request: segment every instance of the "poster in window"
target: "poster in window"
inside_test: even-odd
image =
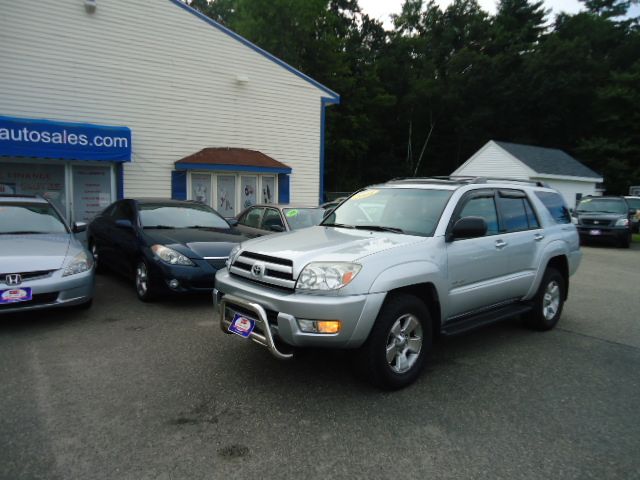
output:
[[[207,205],[211,205],[211,197],[210,193],[211,183],[210,176],[203,174],[194,174],[191,176],[192,194],[192,199],[199,202],[203,203]]]
[[[17,194],[40,195],[50,200],[63,214],[66,212],[65,187],[65,169],[64,165],[55,165],[28,163],[8,163],[0,163],[0,193],[12,193]]]
[[[73,220],[78,221],[87,222],[109,205],[112,201],[111,196],[111,172],[110,167],[91,166],[81,167],[73,166]]]
[[[217,196],[216,209],[222,216],[229,217],[235,216],[236,212],[235,209],[236,189],[236,178],[233,176],[221,176],[223,175],[217,177]]]
[[[241,176],[241,182],[242,188],[241,192],[242,198],[242,207],[245,209],[251,206],[256,204],[257,194],[257,176]]]
[[[262,202],[266,204],[271,204],[275,203],[275,177],[270,176],[262,177]]]

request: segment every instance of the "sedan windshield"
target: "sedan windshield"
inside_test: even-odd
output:
[[[6,204],[0,204],[0,234],[37,234],[68,233],[67,227],[54,208],[50,204],[22,203],[14,202]]]
[[[212,209],[204,205],[196,205],[178,204],[174,205],[166,204],[138,204],[141,224],[145,228],[205,228],[230,229],[229,223]]]
[[[299,229],[317,225],[321,222],[326,212],[323,208],[284,208],[283,212],[291,230],[297,230]]]
[[[343,203],[324,220],[322,225],[392,232],[423,236],[432,236],[447,202],[452,194],[452,190],[436,189],[394,188],[381,188],[377,189],[367,189],[357,193]]]
[[[626,203],[620,199],[606,199],[602,198],[598,199],[590,198],[581,201],[576,210],[581,213],[603,213],[622,214],[626,214],[628,210]]]

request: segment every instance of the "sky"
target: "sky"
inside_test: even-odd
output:
[[[399,13],[404,0],[359,0],[359,4],[362,10],[370,16],[383,22],[386,28],[391,28],[392,24],[389,15]],[[582,4],[577,0],[545,0],[545,7],[552,10],[552,17],[556,14],[563,12],[570,13],[575,13],[582,9]],[[479,3],[482,8],[490,13],[495,13],[496,9],[497,0],[479,0]],[[443,9],[451,3],[451,0],[436,0]],[[636,6],[629,11],[634,16],[640,15],[640,7]]]

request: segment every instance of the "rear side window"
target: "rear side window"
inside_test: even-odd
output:
[[[503,230],[507,232],[514,232],[540,228],[526,197],[518,198],[498,196],[498,204],[503,224]]]
[[[571,215],[563,199],[560,194],[552,192],[535,192],[536,196],[541,200],[555,221],[556,223],[563,224],[571,223]]]

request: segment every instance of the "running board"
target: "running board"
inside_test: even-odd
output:
[[[515,303],[475,314],[467,315],[449,320],[441,329],[442,336],[451,336],[460,334],[494,323],[527,313],[533,309],[531,304]]]

